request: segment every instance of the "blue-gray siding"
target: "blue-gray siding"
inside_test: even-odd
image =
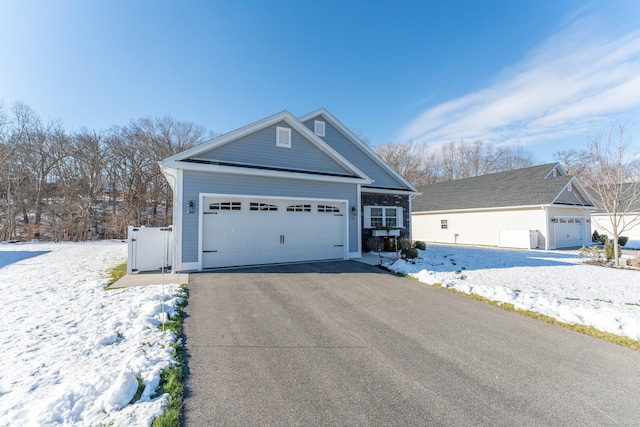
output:
[[[204,193],[226,194],[234,195],[295,198],[332,199],[349,200],[346,215],[349,215],[349,252],[357,252],[360,231],[357,226],[357,217],[351,214],[351,207],[357,205],[357,184],[321,182],[308,180],[300,180],[227,174],[214,174],[196,171],[184,171],[183,180],[183,192],[185,205],[190,200],[196,204],[196,212],[199,212],[199,194]],[[182,262],[198,262],[198,214],[184,214],[182,227]]]
[[[291,148],[276,147],[276,126],[291,128],[288,124],[282,122],[276,125],[268,127],[209,151],[198,156],[198,158],[232,163],[237,163],[270,167],[274,168],[300,170],[332,174],[354,175],[346,170],[299,133],[292,129],[291,136],[292,141]]]
[[[365,153],[350,140],[328,122],[325,122],[325,137],[320,137],[343,156],[375,181],[371,186],[395,189],[407,189],[405,185],[386,170]],[[314,127],[314,120],[325,120],[321,117],[315,117],[303,123],[313,131]]]

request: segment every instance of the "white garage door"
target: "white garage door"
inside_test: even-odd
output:
[[[318,201],[217,197],[205,198],[203,203],[202,256],[202,269],[208,268],[333,259],[345,259],[345,203],[333,201]]]
[[[584,218],[558,218],[556,223],[554,223],[554,230],[556,242],[556,248],[579,247],[583,246],[584,242]]]

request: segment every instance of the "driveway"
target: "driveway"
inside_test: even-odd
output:
[[[352,261],[343,261],[251,268],[190,275],[190,296],[184,324],[188,370],[185,405],[185,426],[244,425],[395,425],[640,425],[640,353],[537,321],[453,293],[389,274],[375,267]]]

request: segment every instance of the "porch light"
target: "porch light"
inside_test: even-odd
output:
[[[191,214],[195,212],[195,205],[193,201],[191,199],[188,203],[187,208],[187,213]]]
[[[556,218],[552,218],[551,221],[553,223],[557,223],[558,221],[558,219]]]

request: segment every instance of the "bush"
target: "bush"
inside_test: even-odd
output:
[[[637,253],[634,257],[633,259],[629,260],[629,265],[633,267],[640,268],[640,253]]]
[[[595,230],[592,235],[592,242],[598,242],[600,241],[599,237],[600,237],[599,233]]]
[[[629,239],[628,237],[624,236],[619,236],[618,239],[618,244],[623,247],[626,245]]]
[[[396,250],[396,246],[395,239],[390,239],[392,238],[385,237],[383,241],[383,251],[386,252],[395,252]]]
[[[607,241],[604,248],[605,252],[605,256],[607,260],[613,260],[615,255],[614,252],[614,243],[611,241]],[[619,244],[618,246],[618,254],[619,256],[621,252],[621,248]]]
[[[407,247],[403,247],[401,251],[402,257],[404,259],[414,259],[418,257],[418,252],[416,248],[411,246]]]
[[[416,241],[414,244],[415,248],[418,249],[422,250],[426,250],[426,244],[424,242],[420,241]]]
[[[601,234],[600,236],[599,234],[598,240],[599,240],[601,244],[606,245],[609,240],[607,235],[605,234]]]

